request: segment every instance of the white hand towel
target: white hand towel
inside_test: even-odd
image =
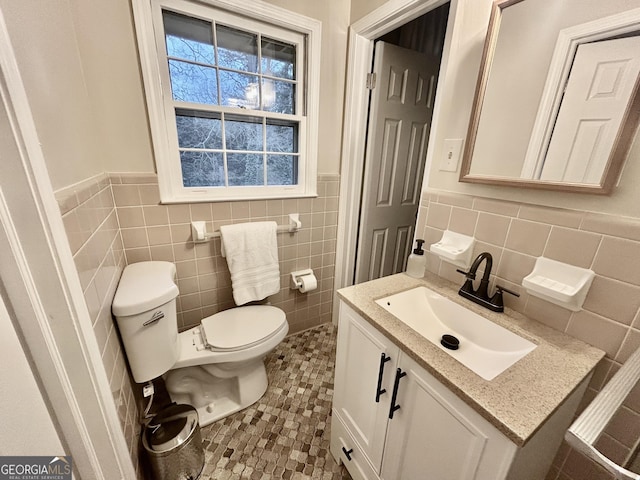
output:
[[[220,226],[220,230],[223,250],[230,270],[233,290],[234,302],[239,306],[251,301],[261,300],[280,291],[280,278],[276,232],[278,225],[274,222],[252,222],[247,223]]]

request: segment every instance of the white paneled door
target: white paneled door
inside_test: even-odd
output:
[[[374,63],[375,84],[372,93],[367,140],[367,145],[355,277],[355,282],[359,283],[403,271],[411,246],[419,202],[437,76],[438,62],[431,60],[429,56],[383,42],[377,42]]]
[[[578,47],[541,173],[540,180],[580,183],[599,183],[633,95],[637,85],[640,68],[640,36],[582,44]]]

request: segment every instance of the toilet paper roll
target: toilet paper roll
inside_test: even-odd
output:
[[[308,275],[304,275],[299,278],[300,282],[299,291],[302,293],[306,293],[313,290],[317,289],[317,278],[312,274]]]

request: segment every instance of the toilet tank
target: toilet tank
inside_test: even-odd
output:
[[[174,263],[154,261],[136,263],[126,266],[123,272],[112,303],[112,312],[116,318],[128,360],[135,382],[142,383],[158,377],[171,369],[178,357],[178,333],[176,311],[176,298],[179,292],[174,280],[176,269]]]

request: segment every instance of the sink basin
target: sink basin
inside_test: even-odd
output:
[[[477,314],[425,287],[419,287],[379,299],[375,302],[428,340],[477,374],[486,380],[491,380],[536,348],[535,344]],[[459,342],[459,346],[446,341],[450,348],[445,348],[441,342],[443,335],[454,336]],[[448,336],[444,340],[451,340]]]

